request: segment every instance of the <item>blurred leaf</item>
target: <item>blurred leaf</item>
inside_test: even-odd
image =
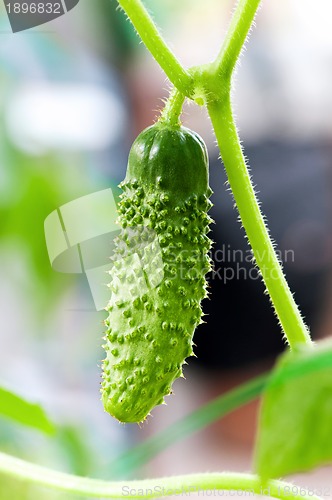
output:
[[[31,496],[30,495],[31,486],[27,482],[17,481],[17,479],[9,477],[4,474],[0,474],[0,500],[8,500],[8,498],[23,500],[30,500]]]
[[[332,460],[332,341],[317,343],[313,348],[306,348],[297,352],[288,352],[281,356],[276,368],[268,382],[262,403],[255,457],[256,469],[263,479],[274,478],[298,472],[305,472]]]
[[[70,466],[71,472],[77,475],[84,476],[88,476],[90,471],[91,465],[93,458],[91,455],[91,451],[85,442],[84,438],[85,436],[81,429],[68,426],[65,426],[58,429],[58,440],[60,441],[61,449],[64,452],[65,458]]]
[[[17,281],[16,285],[30,300],[32,306],[36,307],[40,321],[61,296],[63,291],[74,282],[74,276],[70,274],[65,275],[54,272],[50,264],[47,251],[44,232],[44,220],[54,210],[66,202],[86,194],[85,179],[78,165],[74,162],[69,169],[64,159],[50,153],[40,156],[30,156],[19,150],[3,136],[1,142],[3,161],[0,166],[0,173],[6,177],[4,192],[0,189],[0,236],[1,244],[0,249],[12,253],[12,258],[19,261],[19,271],[11,278]]]
[[[20,424],[34,428],[47,434],[53,434],[55,430],[54,424],[50,421],[42,407],[37,404],[31,403],[25,400],[16,394],[6,389],[0,387],[0,415],[10,419]]]

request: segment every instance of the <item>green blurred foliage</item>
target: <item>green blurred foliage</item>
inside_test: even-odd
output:
[[[36,307],[39,319],[47,312],[61,295],[64,290],[73,283],[73,275],[56,273],[52,268],[48,256],[44,232],[44,220],[54,210],[63,204],[86,193],[80,170],[73,165],[69,165],[59,156],[50,154],[43,156],[30,156],[19,150],[3,138],[2,143],[2,161],[0,167],[0,174],[3,179],[0,189],[0,251],[6,249],[13,253],[13,258],[20,259],[20,269],[23,262],[23,272],[13,274],[13,279],[19,281],[15,283],[31,303],[31,307]]]
[[[58,442],[61,450],[63,450],[66,457],[69,469],[72,473],[83,476],[89,475],[93,465],[93,460],[92,451],[85,442],[84,438],[84,434],[81,429],[68,426],[66,426],[58,429]]]
[[[29,402],[22,398],[18,395],[6,389],[0,387],[0,415],[24,425],[35,428],[36,429],[47,434],[52,434],[55,430],[53,423],[49,419],[42,407],[37,404]]]
[[[317,343],[313,348],[306,347],[295,351],[287,352],[280,357],[276,368],[269,379],[263,398],[259,425],[255,459],[257,472],[265,480],[300,472],[305,472],[332,461],[332,438],[331,433],[332,411],[332,342],[329,340]]]

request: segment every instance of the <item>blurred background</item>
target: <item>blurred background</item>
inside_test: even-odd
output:
[[[40,27],[12,35],[3,3],[0,4],[0,278],[0,384],[42,404],[60,427],[52,439],[0,419],[0,449],[35,462],[69,472],[101,478],[112,478],[112,462],[118,455],[224,391],[272,367],[275,358],[283,349],[279,328],[261,284],[247,257],[250,253],[236,216],[206,111],[191,104],[186,106],[182,122],[202,135],[209,148],[214,207],[210,212],[216,223],[213,227],[215,270],[210,276],[211,300],[204,303],[208,323],[197,330],[195,337],[197,359],[191,360],[185,371],[186,380],[177,381],[167,406],[158,407],[145,425],[120,425],[103,412],[99,394],[104,312],[96,312],[86,277],[82,274],[60,274],[50,266],[44,235],[44,220],[52,211],[72,200],[110,187],[118,194],[117,184],[123,179],[130,145],[139,132],[154,121],[170,88],[164,75],[142,45],[114,0],[82,1],[66,15]],[[332,334],[332,237],[331,224],[332,158],[332,37],[330,27],[332,4],[327,0],[281,0],[264,4],[237,70],[233,97],[238,127],[262,206],[285,267],[287,278],[315,339]],[[250,470],[258,403],[247,406],[196,435],[167,449],[142,469],[122,475],[140,477],[213,470]],[[234,6],[233,1],[167,0],[144,0],[171,46],[185,67],[208,62],[216,56]],[[27,500],[70,498],[0,477],[0,497]],[[296,478],[298,483],[308,487],[330,487],[331,468],[324,468]]]

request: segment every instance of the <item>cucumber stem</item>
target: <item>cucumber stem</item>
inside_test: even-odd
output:
[[[257,11],[260,4],[260,0],[239,0],[233,15],[225,38],[218,55],[213,64],[213,67],[217,78],[224,78],[231,75],[247,37]]]
[[[182,111],[183,106],[185,99],[185,95],[181,93],[178,89],[174,87],[171,91],[169,97],[166,101],[165,105],[162,111],[158,122],[162,124],[176,128],[181,127],[181,122],[180,118]]]

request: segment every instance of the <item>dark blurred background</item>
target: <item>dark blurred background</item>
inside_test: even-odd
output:
[[[264,289],[250,261],[250,251],[240,227],[205,110],[191,104],[186,106],[182,122],[202,135],[209,148],[213,208],[212,209],[215,270],[209,277],[211,299],[204,302],[207,324],[199,327],[195,336],[197,360],[191,359],[185,373],[187,380],[176,381],[174,393],[167,406],[157,408],[145,426],[120,425],[103,412],[99,392],[104,312],[96,312],[85,275],[57,274],[49,263],[44,234],[44,219],[55,209],[72,200],[112,186],[113,190],[124,177],[129,147],[138,133],[154,121],[170,88],[164,75],[143,47],[114,0],[82,1],[67,15],[38,28],[13,35],[1,3],[0,16],[0,128],[0,315],[1,319],[0,383],[31,399],[42,403],[62,428],[54,439],[48,439],[0,420],[0,449],[49,466],[80,474],[106,478],[111,477],[110,463],[119,453],[223,391],[271,367],[285,344]],[[263,211],[282,259],[292,291],[315,338],[330,335],[332,322],[331,233],[332,41],[330,26],[332,7],[328,0],[281,0],[263,5],[236,74],[234,96],[238,127]],[[151,475],[225,469],[248,470],[258,404],[253,404],[162,454],[144,472]],[[166,0],[145,0],[168,41],[186,67],[208,62],[216,56],[234,5],[232,1]],[[0,478],[0,499],[68,498]],[[320,485],[327,480],[326,472],[299,479],[305,485]]]

